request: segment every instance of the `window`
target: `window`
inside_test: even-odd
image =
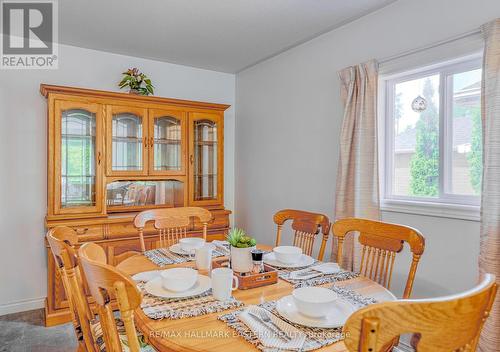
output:
[[[481,86],[482,71],[480,58],[470,59],[436,66],[383,79],[381,87],[385,90],[385,101],[382,113],[385,119],[384,157],[383,188],[385,201],[402,201],[408,203],[441,203],[474,206],[479,205],[481,188],[482,168]]]

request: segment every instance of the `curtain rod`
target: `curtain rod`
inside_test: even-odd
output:
[[[401,58],[433,48],[439,46],[453,42],[458,40],[476,35],[481,33],[481,29],[477,29],[472,31],[466,32],[443,40],[414,49],[409,50],[401,53],[378,60],[379,63],[382,64]]]

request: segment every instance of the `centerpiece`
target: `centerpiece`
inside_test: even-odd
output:
[[[242,229],[237,228],[233,228],[227,236],[227,240],[230,244],[230,249],[231,267],[235,272],[244,273],[252,271],[253,265],[251,253],[252,250],[256,249],[256,240],[246,234],[246,232]]]
[[[130,94],[144,95],[146,96],[154,93],[153,89],[154,87],[151,81],[145,74],[140,72],[137,68],[131,68],[126,71],[122,73],[124,75],[122,79],[118,85],[122,89],[128,87]]]

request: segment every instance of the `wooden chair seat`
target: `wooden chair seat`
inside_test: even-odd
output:
[[[96,342],[99,352],[106,352],[106,347],[105,343],[104,334],[100,321],[96,319],[92,323],[91,327],[93,336]],[[120,318],[115,318],[115,324],[117,327],[118,335],[120,340],[121,346],[123,351],[128,351],[129,349],[128,337],[126,333],[125,326],[123,322]],[[143,352],[152,352],[156,351],[153,347],[146,342],[146,339],[140,331],[137,331],[137,338],[139,343],[140,351]]]
[[[418,264],[425,247],[425,239],[418,230],[406,226],[381,222],[372,220],[356,218],[344,218],[336,221],[332,227],[332,231],[337,243],[337,261],[343,268],[343,244],[346,236],[351,233],[355,232],[359,232],[358,241],[362,245],[359,272],[363,275],[390,289],[396,254],[402,252],[405,242],[409,244],[412,255],[412,259],[403,295],[403,298],[410,298]]]
[[[321,232],[322,236],[322,240],[318,256],[318,260],[322,260],[324,255],[325,250],[329,235],[330,227],[330,222],[327,216],[321,214],[308,212],[299,210],[287,209],[278,211],[274,216],[273,219],[277,227],[276,246],[280,246],[283,224],[290,219],[292,222],[291,226],[294,231],[294,236],[293,245],[302,248],[304,254],[311,256],[314,249],[314,243],[317,236]]]
[[[414,333],[415,351],[423,352],[475,351],[482,328],[488,316],[495,299],[497,288],[494,275],[486,274],[480,284],[473,289],[458,295],[430,299],[408,300],[402,300],[371,305],[357,311],[350,316],[343,328],[346,337],[344,342],[350,352],[374,352],[385,351],[386,346],[403,334]]]

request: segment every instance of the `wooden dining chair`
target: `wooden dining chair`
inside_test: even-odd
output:
[[[146,210],[138,213],[134,219],[134,225],[139,231],[141,249],[143,252],[146,250],[144,238],[144,229],[147,223],[151,221],[159,234],[159,246],[163,248],[170,246],[178,242],[182,238],[188,237],[189,226],[192,218],[197,218],[203,224],[203,237],[206,241],[207,235],[208,224],[212,219],[212,213],[206,209],[198,207],[180,207],[178,208],[167,208]]]
[[[104,249],[95,243],[89,242],[81,246],[78,252],[81,265],[87,279],[89,290],[96,303],[101,328],[106,351],[123,351],[125,345],[131,352],[148,351],[155,351],[152,347],[144,342],[142,335],[138,335],[134,322],[134,310],[138,308],[141,304],[142,296],[134,281],[128,276],[117,269],[110,265],[106,264],[106,255]],[[117,320],[114,315],[111,301],[115,297],[118,304],[121,319]]]
[[[418,264],[425,247],[425,239],[418,230],[405,226],[358,218],[346,218],[338,220],[333,224],[332,229],[333,234],[337,241],[337,261],[342,267],[343,251],[343,245],[345,237],[350,233],[355,232],[359,232],[358,240],[362,247],[360,266],[359,272],[363,275],[390,289],[391,281],[396,254],[402,252],[405,242],[409,244],[410,249],[412,253],[412,260],[403,295],[403,298],[410,298]]]
[[[287,220],[292,220],[291,226],[294,231],[293,245],[302,248],[303,252],[304,253],[311,256],[314,248],[315,237],[321,232],[322,236],[322,240],[318,256],[318,260],[322,260],[324,255],[325,250],[329,235],[330,227],[330,222],[328,217],[322,214],[308,212],[299,210],[286,209],[278,211],[275,215],[273,219],[277,226],[276,246],[280,246],[283,225]]]
[[[403,334],[414,333],[417,338],[413,340],[415,344],[415,351],[423,352],[475,351],[481,330],[488,316],[494,301],[497,289],[494,275],[486,274],[480,284],[474,288],[461,294],[430,299],[403,300],[374,304],[357,311],[350,316],[344,326],[345,344],[350,352],[380,352],[388,344],[397,337]]]
[[[78,237],[75,231],[68,227],[61,226],[50,229],[46,234],[46,238],[51,249],[52,254],[66,294],[78,343],[79,350],[86,351],[99,351],[93,335],[92,324],[93,316],[84,291],[84,286],[82,277],[78,263],[76,251],[74,247],[78,241]]]

